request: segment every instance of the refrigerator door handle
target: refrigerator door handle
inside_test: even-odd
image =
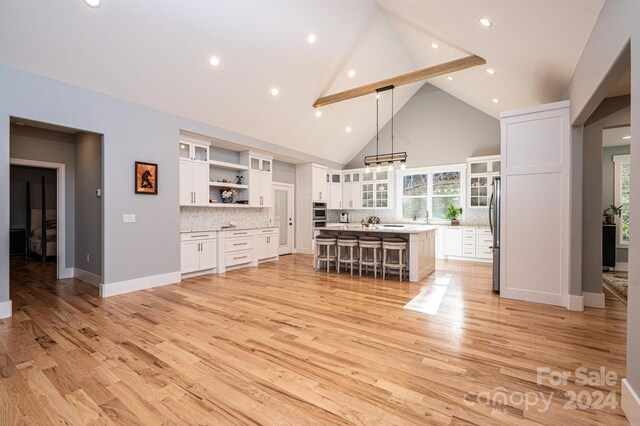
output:
[[[494,195],[493,190],[490,198],[489,209],[489,221],[491,233],[494,234],[494,230],[493,226],[492,219],[493,214],[492,213],[494,209],[493,202],[494,204]]]

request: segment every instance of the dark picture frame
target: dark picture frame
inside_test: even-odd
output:
[[[158,195],[158,165],[153,163],[140,162],[136,161],[135,164],[135,193],[137,194]]]

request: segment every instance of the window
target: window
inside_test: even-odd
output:
[[[619,239],[618,237],[619,245],[629,245],[629,214],[630,180],[630,155],[617,155],[613,157],[615,165],[615,206],[622,206],[621,224],[618,228]]]
[[[400,198],[398,204],[402,218],[407,220],[420,219],[424,220],[429,212],[429,219],[442,220],[450,204],[461,207],[464,197],[464,175],[465,165],[454,165],[434,168],[406,170],[399,173],[401,187],[398,193]]]

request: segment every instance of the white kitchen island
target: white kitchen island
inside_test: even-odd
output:
[[[371,228],[364,228],[360,225],[351,224],[347,224],[342,226],[333,226],[318,228],[314,228],[314,237],[319,234],[367,236],[376,236],[382,238],[398,237],[408,240],[408,248],[407,257],[409,269],[409,279],[413,282],[418,282],[425,277],[435,271],[435,250],[436,227],[427,225],[387,225],[381,224]]]

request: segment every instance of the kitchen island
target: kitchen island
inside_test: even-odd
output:
[[[404,238],[408,241],[407,261],[409,269],[409,280],[413,282],[418,282],[425,277],[435,271],[435,247],[436,227],[427,225],[388,225],[380,224],[370,228],[364,228],[360,225],[352,224],[347,224],[339,226],[333,226],[314,228],[314,239],[317,234],[342,235],[369,236],[376,236],[383,239],[393,237]]]

